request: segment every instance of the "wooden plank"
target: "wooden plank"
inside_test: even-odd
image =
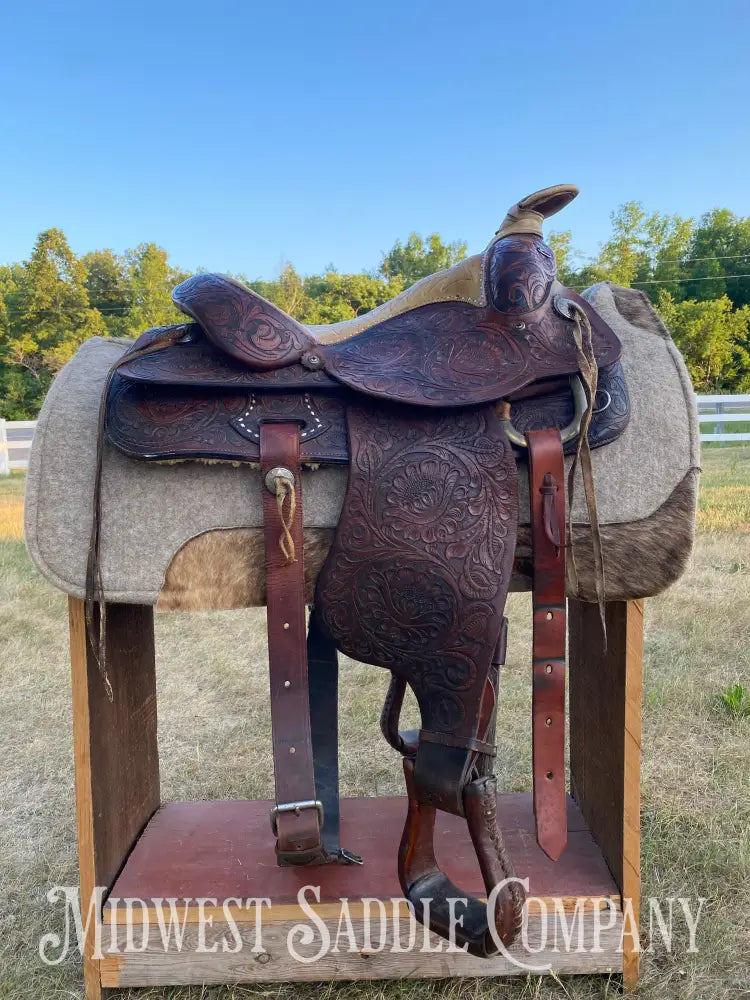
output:
[[[706,395],[697,395],[696,398],[699,406],[704,404],[727,403],[725,404],[742,403],[750,403],[750,394],[739,394],[735,395],[731,394],[708,394]]]
[[[712,413],[698,414],[698,422],[701,423],[749,422],[750,420],[750,412],[732,413]]]
[[[572,792],[621,892],[624,907],[630,906],[634,925],[622,944],[625,988],[634,986],[638,974],[637,929],[640,901],[640,772],[643,632],[643,601],[608,602],[606,606],[607,648],[605,652],[597,605],[570,600],[569,605],[570,714],[570,759]]]
[[[545,922],[538,913],[530,913],[526,935],[529,951],[520,940],[508,951],[511,957],[500,955],[487,960],[449,951],[447,942],[415,926],[414,947],[410,949],[410,923],[405,920],[395,924],[387,918],[381,928],[377,919],[371,922],[371,940],[366,940],[363,920],[352,917],[349,927],[338,918],[324,921],[325,931],[307,919],[303,925],[312,932],[306,945],[301,939],[298,920],[261,926],[237,925],[236,930],[225,923],[186,928],[180,949],[165,946],[160,932],[150,924],[144,950],[138,950],[144,941],[136,930],[132,938],[135,948],[128,947],[126,930],[119,928],[114,950],[101,961],[102,981],[105,986],[155,986],[187,984],[256,983],[411,978],[476,977],[526,975],[530,972],[564,974],[620,973],[623,961],[619,951],[622,917],[619,911],[603,918],[590,911],[579,917],[583,948],[566,948],[564,930],[571,931],[573,921],[551,918]],[[393,950],[396,942],[403,950]],[[572,940],[577,944],[577,931]]]
[[[86,634],[84,601],[70,597],[69,618],[72,679],[76,804],[82,909],[85,914],[96,887],[111,887],[132,847],[159,804],[159,774],[156,735],[156,703],[153,626],[153,611],[149,606],[113,605],[108,607],[107,664],[115,699],[110,703]],[[101,988],[98,964],[92,957],[93,940],[88,936],[83,959],[87,1000],[99,1000]]]
[[[271,897],[277,905],[296,905],[299,888],[312,883],[321,886],[321,904],[346,896],[354,900],[368,897],[389,898],[402,896],[396,870],[399,841],[406,813],[406,800],[402,797],[342,799],[341,843],[364,857],[363,866],[332,865],[314,869],[277,866],[269,820],[271,801],[183,802],[164,804],[149,824],[112,889],[112,897],[145,899],[156,897],[181,899],[206,897],[227,898]],[[530,878],[529,893],[543,897],[580,896],[609,896],[619,891],[575,804],[569,799],[570,833],[569,846],[559,862],[550,861],[535,841],[532,801],[527,793],[501,795],[498,810],[500,827],[518,876]],[[456,885],[478,895],[484,890],[464,819],[439,813],[435,839],[437,856]]]
[[[158,925],[159,915],[155,902],[158,898],[163,917],[172,911],[170,897],[157,897],[155,893],[143,900],[147,905],[141,906],[141,897],[110,897],[114,904],[107,903],[104,910],[104,927],[110,929],[112,925],[125,926],[129,923],[136,926],[146,923]],[[174,915],[182,923],[193,924],[210,919],[222,923],[230,918],[238,924],[255,922],[255,903],[249,907],[227,902],[228,896],[220,906],[205,902],[218,897],[192,897],[193,903],[181,898],[174,903]],[[300,905],[272,902],[270,906],[263,905],[263,924],[276,924],[307,919],[311,910],[323,920],[338,918],[341,910],[341,901],[318,903],[311,897],[305,910]],[[598,896],[534,896],[534,904],[572,914],[579,910],[590,912],[596,909],[622,910],[620,893]],[[368,904],[355,899],[349,902],[348,910],[353,918],[362,918]],[[405,903],[400,897],[375,896],[366,898],[384,898],[389,906],[395,901]],[[204,901],[196,905],[197,898]],[[484,895],[478,894],[478,898],[485,899]]]
[[[741,433],[722,433],[700,434],[700,442],[733,442],[750,441],[750,433],[743,432]]]
[[[463,954],[447,954],[438,937],[427,936],[432,948],[442,947],[442,952],[423,952],[424,931],[419,926],[413,947],[397,953],[391,950],[395,927],[402,943],[409,941],[409,926],[396,871],[397,848],[407,804],[402,797],[342,800],[342,835],[344,842],[365,855],[364,866],[327,866],[311,869],[278,868],[268,821],[271,802],[201,802],[165,804],[151,820],[114,885],[105,909],[105,940],[114,942],[101,964],[104,986],[141,986],[193,983],[310,981],[326,979],[372,979],[525,974],[531,968],[559,973],[620,972],[622,918],[617,887],[575,804],[569,799],[570,842],[560,862],[551,862],[535,844],[532,799],[524,793],[500,796],[499,818],[518,876],[529,878],[530,906],[527,941],[539,954],[526,953],[522,941],[511,954],[516,958],[476,959]],[[452,878],[466,891],[482,895],[481,882],[464,820],[441,814],[436,833],[438,852]],[[333,940],[339,930],[344,897],[359,948],[326,954],[310,964],[296,959],[289,946],[290,931],[301,923],[311,927],[311,911],[327,928]],[[387,909],[382,951],[367,952],[363,938],[365,898],[382,900]],[[171,915],[185,929],[182,947],[165,947],[158,919],[169,924]],[[257,927],[255,907],[236,902],[269,897],[273,905],[261,908],[263,955],[252,952]],[[567,948],[561,935],[564,920],[566,928],[582,926],[582,948]],[[297,902],[297,891],[306,886],[318,887],[317,896],[307,890],[308,912]],[[224,948],[236,941],[228,919],[233,920],[243,945],[236,955]],[[547,915],[546,942],[543,938],[542,909]],[[593,947],[597,926],[600,930],[600,949]],[[135,949],[127,947],[128,921]],[[139,951],[144,932],[147,945]],[[218,942],[217,952],[206,951]]]

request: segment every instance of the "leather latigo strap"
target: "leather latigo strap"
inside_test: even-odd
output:
[[[565,583],[565,488],[563,449],[559,433],[556,429],[527,431],[534,577],[533,602],[533,694],[532,717],[533,747],[533,794],[537,841],[550,859],[557,860],[565,849],[567,841],[564,750],[565,744],[565,674],[566,626]]]
[[[266,592],[270,687],[276,805],[271,817],[277,838],[276,853],[280,865],[320,864],[333,860],[321,842],[322,808],[316,798],[308,690],[303,554],[302,496],[300,468],[299,424],[267,423],[260,426],[260,449],[266,559]]]
[[[323,843],[330,856],[329,860],[335,859],[344,864],[363,864],[363,859],[353,852],[340,847],[340,815],[338,759],[338,660],[336,646],[320,629],[314,610],[311,609],[308,628],[307,649],[309,702],[316,795],[323,807],[324,818],[321,831]]]

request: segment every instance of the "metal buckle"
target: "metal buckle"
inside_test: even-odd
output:
[[[574,416],[571,422],[559,432],[563,444],[575,438],[580,432],[581,424],[587,405],[587,398],[581,378],[577,375],[573,375],[568,378],[574,402]],[[517,431],[508,417],[500,421],[509,440],[514,444],[520,447],[527,447],[526,436]]]
[[[277,829],[277,818],[279,814],[292,812],[296,815],[299,816],[302,809],[314,808],[317,810],[320,828],[322,828],[324,821],[324,812],[322,803],[318,800],[306,800],[297,802],[277,804],[272,809],[270,815],[271,828],[274,836],[278,836]]]

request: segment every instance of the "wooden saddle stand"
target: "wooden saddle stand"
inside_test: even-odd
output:
[[[625,881],[622,830],[638,816],[626,816],[625,775],[625,745],[606,746],[625,708],[626,640],[637,650],[636,605],[604,605],[603,571],[589,450],[618,438],[628,421],[628,403],[618,338],[583,298],[557,283],[554,253],[542,241],[541,222],[573,199],[577,189],[558,185],[515,204],[478,263],[473,294],[452,295],[446,274],[419,284],[361,321],[313,333],[247,288],[219,275],[197,275],[175,288],[174,301],[192,322],[145,332],[109,373],[102,405],[96,503],[88,572],[88,653],[106,678],[116,668],[118,612],[101,600],[99,500],[104,439],[129,456],[151,461],[221,460],[259,464],[265,532],[268,639],[276,804],[269,810],[278,870],[256,894],[289,900],[291,885],[321,884],[333,897],[398,894],[382,844],[394,850],[393,825],[404,821],[402,800],[339,802],[337,733],[338,651],[392,672],[380,725],[386,740],[402,755],[408,802],[398,854],[398,883],[416,918],[442,938],[452,931],[466,954],[444,958],[409,955],[413,975],[490,974],[510,970],[506,949],[518,949],[525,904],[524,878],[534,895],[600,897],[621,916]],[[518,512],[517,459],[528,465],[533,561],[533,844],[523,797],[498,798],[493,770],[496,700],[506,641],[505,607],[516,547]],[[571,680],[571,765],[578,806],[565,796],[566,576],[575,570],[567,545],[565,453],[574,455],[567,485],[570,500],[576,468],[580,468],[590,517],[599,606],[574,603],[569,652],[578,672]],[[336,535],[317,583],[307,626],[303,546],[303,466],[347,464],[348,487]],[[165,837],[170,824],[157,813],[111,892],[145,891],[160,822]],[[308,978],[404,975],[393,963],[354,971],[352,962],[295,971]],[[623,969],[610,952],[601,967],[589,956],[569,956],[554,967],[560,971]],[[422,721],[419,731],[399,731],[399,718],[407,686],[417,698]],[[128,961],[103,960],[99,983],[128,983]],[[249,833],[263,806],[249,802],[241,821],[251,857],[260,849]],[[441,868],[435,855],[448,851],[469,887],[460,889]],[[284,962],[243,974],[250,979],[295,978]],[[601,715],[583,725],[593,705]],[[598,754],[595,775],[586,758]],[[510,823],[506,845],[499,830]]]

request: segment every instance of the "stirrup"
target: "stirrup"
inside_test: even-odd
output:
[[[484,776],[469,782],[463,789],[464,810],[488,898],[486,903],[458,888],[439,868],[434,853],[435,807],[418,801],[414,778],[414,763],[406,757],[403,762],[408,795],[408,812],[399,850],[399,877],[402,889],[420,922],[446,939],[453,938],[459,947],[466,946],[469,953],[478,957],[492,957],[504,946],[510,946],[522,927],[525,892],[505,851],[497,824],[497,797],[495,776]],[[455,900],[466,901],[466,908],[456,913]],[[489,899],[494,899],[494,913],[489,913]],[[458,925],[456,917],[463,917],[462,923]]]

